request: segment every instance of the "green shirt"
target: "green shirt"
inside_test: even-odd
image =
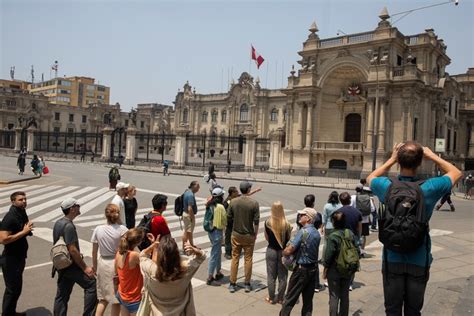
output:
[[[254,225],[258,225],[260,217],[259,204],[254,200],[247,196],[241,196],[232,200],[232,202],[229,206],[227,215],[227,219],[233,222],[233,233],[244,235],[255,235]]]

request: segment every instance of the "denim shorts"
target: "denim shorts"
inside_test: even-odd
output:
[[[133,302],[126,302],[122,300],[119,293],[117,291],[116,293],[116,297],[120,304],[121,305],[125,307],[128,311],[130,313],[135,313],[138,311],[141,301]]]

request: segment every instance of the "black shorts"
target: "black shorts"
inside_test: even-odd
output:
[[[362,236],[369,236],[370,234],[370,228],[369,230],[370,223],[362,223]]]

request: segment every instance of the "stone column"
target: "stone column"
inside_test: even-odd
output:
[[[379,107],[380,106],[379,120],[378,141],[378,146],[377,151],[380,152],[384,152],[385,150],[385,108],[387,103],[386,100],[382,99],[380,101]]]
[[[270,153],[269,166],[270,170],[278,171],[279,172],[281,171],[282,163],[282,149],[281,142],[284,130],[282,128],[278,128],[275,132],[270,135]]]
[[[469,141],[468,156],[470,157],[474,157],[474,124],[471,128],[470,143]]]
[[[183,128],[179,128],[176,132],[175,151],[175,161],[174,161],[178,168],[185,168],[187,157],[187,142],[186,135],[187,135],[189,131],[188,130]]]
[[[32,126],[27,129],[27,152],[30,153],[34,151],[34,133],[36,130],[37,129]]]
[[[108,126],[103,129],[103,137],[102,150],[102,154],[101,159],[104,160],[109,160],[111,156],[111,135],[113,131],[113,128],[109,126]]]
[[[256,141],[257,135],[254,133],[252,128],[248,128],[244,133],[245,139],[246,137],[246,142],[244,148],[244,163],[245,169],[249,171],[253,169],[255,167],[256,163]]]
[[[312,127],[312,123],[313,109],[314,105],[313,104],[309,104],[311,105],[308,105],[307,126],[306,127],[306,140],[305,149],[309,150],[312,146],[312,131],[313,131]]]
[[[127,133],[126,144],[126,158],[125,156],[126,161],[130,164],[131,162],[133,165],[136,155],[136,137],[137,129],[133,127],[128,127],[126,133]]]
[[[22,149],[21,146],[21,139],[22,129],[21,127],[17,127],[16,129],[15,127],[15,144],[14,151],[18,152]]]
[[[368,102],[367,126],[366,131],[367,129],[367,138],[366,151],[372,151],[373,141],[373,134],[374,112],[374,99],[369,99]]]
[[[304,104],[300,103],[297,108],[298,108],[298,120],[297,124],[298,126],[297,133],[295,141],[295,145],[296,149],[302,149],[303,139],[303,114],[303,105]]]

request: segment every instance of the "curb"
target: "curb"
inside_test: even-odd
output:
[[[34,176],[36,177],[31,177],[18,179],[12,180],[0,180],[0,184],[6,184],[6,185],[14,183],[27,181],[41,178],[38,176]]]

